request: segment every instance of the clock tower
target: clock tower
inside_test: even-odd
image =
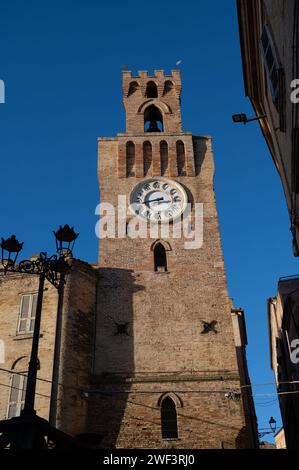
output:
[[[129,70],[122,73],[123,99],[126,115],[126,132],[111,138],[99,138],[98,143],[98,173],[102,205],[108,204],[115,210],[116,218],[122,212],[123,224],[116,220],[115,229],[99,242],[99,277],[97,300],[93,389],[89,399],[88,429],[103,436],[102,447],[153,448],[229,448],[251,447],[255,446],[254,413],[251,396],[244,385],[249,385],[246,364],[244,343],[238,341],[240,331],[233,317],[231,300],[228,296],[213,184],[214,166],[210,136],[195,136],[181,129],[181,79],[179,70],[173,70],[169,76],[159,69],[152,77],[144,70],[133,76]],[[187,210],[190,214],[191,229],[201,242],[191,245],[182,232],[177,230]],[[133,236],[137,220],[146,227],[144,236]],[[120,209],[120,196],[127,203]]]

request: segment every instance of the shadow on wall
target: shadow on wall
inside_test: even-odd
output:
[[[193,146],[195,161],[195,173],[197,177],[200,174],[202,165],[204,161],[206,155],[207,149],[207,145],[206,140],[202,138],[198,139],[199,138],[193,138]]]
[[[133,312],[133,297],[135,293],[144,290],[143,286],[137,284],[132,270],[100,268],[97,295],[94,371],[94,389],[89,398],[88,428],[103,436],[101,447],[111,448],[115,447],[128,398],[128,394],[123,392],[130,389],[130,383],[125,381],[134,375],[135,366],[134,361]]]

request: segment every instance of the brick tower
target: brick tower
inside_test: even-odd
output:
[[[98,174],[102,202],[108,202],[117,208],[119,195],[125,195],[129,201],[137,203],[137,216],[161,227],[161,215],[170,219],[170,234],[168,238],[130,238],[130,222],[135,215],[128,209],[126,213],[127,230],[124,237],[106,238],[100,241],[93,391],[89,397],[88,430],[103,435],[102,447],[155,448],[201,448],[254,447],[253,411],[241,387],[247,377],[246,362],[238,359],[238,350],[244,352],[244,343],[237,344],[238,327],[233,328],[231,301],[228,296],[213,185],[214,167],[210,137],[193,135],[182,131],[180,106],[181,82],[179,69],[168,75],[159,70],[151,77],[143,70],[134,78],[129,70],[123,72],[123,100],[126,112],[126,132],[111,138],[100,138]],[[203,203],[203,245],[195,249],[186,249],[184,237],[172,237],[172,230],[185,208],[185,202],[191,203],[193,221],[195,203]]]

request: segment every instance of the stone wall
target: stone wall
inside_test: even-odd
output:
[[[89,384],[93,358],[94,318],[96,294],[97,271],[87,264],[73,259],[71,272],[68,276],[64,291],[64,299],[61,326],[61,339],[56,350],[58,356],[57,369],[58,386],[53,415],[51,422],[59,428],[74,435],[85,431],[86,405],[82,392]],[[15,372],[27,372],[32,342],[32,334],[17,334],[17,326],[19,314],[21,294],[36,293],[38,289],[38,277],[26,274],[0,275],[0,306],[2,314],[0,329],[0,338],[3,342],[5,347],[5,362],[0,365],[0,419],[6,419],[10,390],[11,375]],[[55,344],[58,292],[50,283],[46,282],[45,287],[42,312],[39,349],[39,360],[40,368],[38,372],[35,406],[38,415],[49,420],[51,392],[53,394],[52,383],[53,364]]]

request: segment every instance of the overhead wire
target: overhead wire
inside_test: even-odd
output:
[[[188,389],[182,390],[173,390],[177,393],[207,393],[205,394],[226,393],[233,392],[238,393],[242,391],[242,389],[258,387],[259,386],[277,386],[284,384],[299,384],[298,380],[293,381],[284,381],[277,384],[274,382],[242,385],[239,387],[231,388],[227,388],[220,390],[206,390],[202,389],[192,390]],[[77,387],[70,385],[65,385],[60,383],[59,385],[65,388],[74,389],[78,391],[83,392],[94,394],[99,393],[109,394],[118,393],[165,393],[165,390],[107,390],[103,389],[101,390],[97,389],[89,390],[83,388],[85,387]],[[299,393],[299,390],[283,391],[278,390],[274,393],[252,393],[251,395],[253,398],[258,397],[276,397],[280,395],[296,394]],[[1,371],[12,374],[27,375],[23,372],[20,372],[3,368],[0,368],[0,372]],[[41,377],[37,377],[37,381],[41,381],[50,384],[52,383],[52,381]],[[0,383],[0,385],[6,385]]]

